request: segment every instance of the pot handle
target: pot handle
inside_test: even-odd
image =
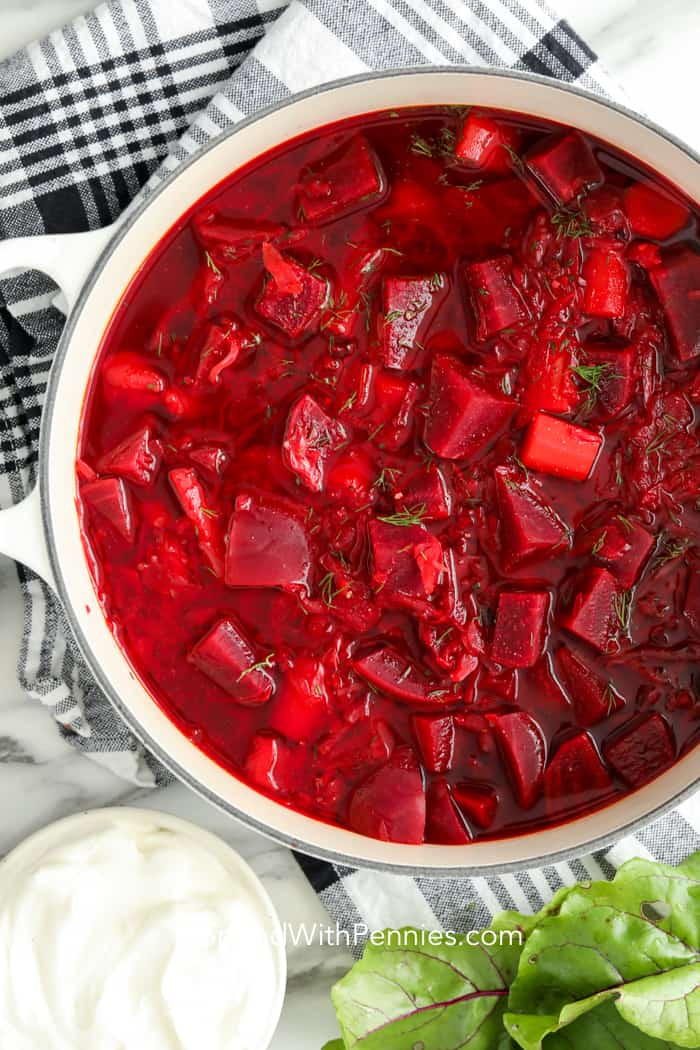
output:
[[[114,234],[114,226],[80,233],[31,236],[0,241],[0,274],[6,274],[21,270],[34,269],[49,275],[60,287],[68,313],[74,308],[81,290],[98,257]],[[38,484],[21,502],[0,512],[0,553],[30,568],[55,589],[55,581],[44,530],[41,497]]]

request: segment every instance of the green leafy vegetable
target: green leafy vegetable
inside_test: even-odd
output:
[[[343,1038],[328,1043],[324,1050],[520,1050],[675,1050],[700,1047],[700,851],[676,868],[639,858],[622,865],[614,880],[562,888],[542,911],[533,917],[503,912],[488,929],[499,935],[472,946],[459,936],[429,941],[425,930],[387,931],[381,943],[368,945],[361,961],[333,989],[332,995]]]

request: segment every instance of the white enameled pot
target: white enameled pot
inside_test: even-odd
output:
[[[26,266],[44,271],[57,281],[68,301],[69,317],[51,374],[42,424],[38,487],[24,502],[0,514],[0,550],[35,570],[56,589],[91,670],[125,721],[150,750],[183,781],[240,820],[278,840],[312,854],[346,864],[433,875],[496,873],[536,866],[599,847],[651,820],[689,795],[700,783],[697,752],[691,753],[650,784],[603,809],[560,826],[468,846],[406,845],[380,842],[299,814],[260,794],[228,774],[181,733],[156,704],[122,652],[100,610],[83,549],[76,505],[74,467],[82,406],[102,334],[129,283],[153,247],[182,214],[218,182],[256,156],[300,134],[338,120],[373,111],[419,105],[473,104],[530,114],[580,129],[612,144],[660,172],[695,200],[700,200],[700,158],[666,132],[618,106],[562,84],[530,75],[451,67],[409,70],[357,77],[307,92],[262,112],[231,130],[183,165],[116,228],[94,232],[0,242],[0,271]]]

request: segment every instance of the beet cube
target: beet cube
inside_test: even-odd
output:
[[[385,841],[420,845],[424,840],[426,816],[426,800],[421,773],[413,752],[406,747],[396,750],[386,764],[373,773],[354,790],[348,808],[348,824],[353,831]]]
[[[582,732],[570,738],[562,743],[549,763],[545,772],[544,787],[546,799],[556,801],[567,801],[576,796],[595,790],[601,790],[612,786],[612,779],[588,733]]]
[[[375,458],[363,449],[354,447],[345,450],[338,455],[328,469],[325,489],[328,497],[346,506],[357,508],[365,507],[373,503],[377,496],[376,481],[379,474]]]
[[[609,318],[620,317],[624,314],[628,299],[630,280],[629,270],[619,245],[615,242],[605,243],[599,242],[589,250],[583,265],[582,274],[585,284],[583,302],[584,311],[592,317]]]
[[[558,668],[573,705],[577,723],[583,727],[589,727],[600,722],[624,706],[624,700],[616,691],[609,681],[602,678],[574,652],[562,646],[557,653]]]
[[[638,237],[664,240],[679,232],[690,220],[690,211],[686,205],[676,200],[658,186],[637,182],[625,190],[624,197],[625,209],[634,235]]]
[[[520,457],[525,466],[533,470],[572,480],[584,480],[588,478],[602,445],[602,438],[600,434],[539,411],[531,422],[523,443]]]
[[[659,713],[655,712],[630,727],[626,727],[605,744],[604,749],[605,758],[614,771],[630,786],[636,788],[652,779],[674,762],[676,750],[672,729]]]
[[[435,844],[454,845],[463,845],[470,842],[472,837],[456,807],[450,792],[449,786],[442,780],[435,780],[429,786],[426,798],[427,807],[426,828],[425,837],[427,841]]]
[[[230,455],[225,449],[218,445],[203,445],[188,451],[188,457],[193,463],[215,479],[220,479],[225,473],[231,461]]]
[[[344,339],[352,339],[361,317],[368,323],[368,292],[374,280],[386,264],[388,252],[382,247],[359,252],[355,251],[354,256],[341,272],[335,286],[336,291],[334,304],[323,317],[322,326],[324,333]]]
[[[547,503],[527,485],[516,480],[506,467],[497,467],[494,473],[496,484],[496,492],[500,521],[500,538],[506,571],[544,559],[555,551],[564,549],[570,540],[568,530],[551,506]]]
[[[267,725],[289,740],[298,742],[316,739],[327,727],[330,714],[329,699],[326,687],[324,664],[312,657],[303,655],[296,658],[293,666],[286,671],[279,683],[274,702],[271,706]]]
[[[138,485],[149,486],[154,482],[162,461],[162,450],[150,426],[144,426],[101,457],[97,464],[97,470],[101,473],[115,474]]]
[[[541,729],[531,716],[522,711],[503,714],[486,714],[486,719],[495,734],[508,771],[515,796],[521,806],[526,809],[533,806],[541,794],[546,755],[546,743]]]
[[[394,698],[409,703],[425,702],[432,699],[430,695],[432,688],[430,681],[399,652],[387,646],[383,646],[354,661],[353,665],[356,671],[376,688]],[[436,697],[438,703],[440,698]]]
[[[102,518],[110,523],[119,535],[129,543],[133,542],[135,534],[135,519],[131,495],[122,479],[112,478],[103,478],[84,483],[80,490],[82,497],[90,508]]]
[[[543,653],[550,600],[549,592],[506,592],[500,593],[498,603],[494,636],[491,653],[493,660],[506,667],[519,668],[532,667]]]
[[[420,390],[418,384],[398,372],[383,370],[372,364],[352,362],[344,375],[339,398],[338,414],[365,428],[371,441],[377,446],[390,451],[396,451],[406,442],[412,431],[414,420],[413,408]]]
[[[677,356],[682,361],[688,361],[700,355],[700,255],[686,244],[663,252],[661,264],[648,272],[666,315],[666,319],[672,335]]]
[[[464,367],[453,358],[445,355],[435,355],[431,370],[430,407],[425,423],[425,442],[439,456],[449,459],[469,458],[489,446],[506,427],[517,406],[511,399],[491,392],[475,382]]]
[[[193,468],[182,467],[171,470],[168,476],[179,503],[187,517],[194,527],[199,547],[214,575],[219,578],[223,576],[224,564],[224,544],[219,511],[213,509],[202,484]]]
[[[263,261],[269,276],[257,301],[256,308],[259,315],[283,331],[290,340],[296,340],[318,328],[321,312],[328,300],[329,285],[326,279],[308,270],[290,256],[279,252],[272,244],[264,243],[263,248]]]
[[[688,582],[684,605],[684,615],[694,634],[700,636],[700,572],[696,566],[693,566],[689,574]]]
[[[517,130],[476,112],[472,108],[466,116],[456,142],[455,155],[466,167],[477,169],[487,168],[491,172],[509,172],[512,163],[509,152],[517,147],[519,134]]]
[[[498,807],[498,797],[493,788],[488,785],[475,782],[460,782],[453,787],[453,796],[460,809],[472,823],[485,830],[492,826]]]
[[[637,386],[639,353],[635,347],[629,347],[623,350],[610,349],[600,344],[586,344],[583,364],[596,370],[596,376],[594,392],[593,387],[589,386],[592,394],[591,406],[597,416],[607,421],[618,415],[628,406],[635,396]]]
[[[246,776],[251,782],[263,790],[275,794],[287,796],[297,791],[303,778],[304,752],[278,736],[267,733],[258,733],[253,737],[251,749],[245,761],[244,768]]]
[[[332,153],[321,163],[303,173],[298,184],[298,206],[303,219],[313,223],[321,223],[334,220],[340,216],[361,206],[365,207],[377,201],[384,191],[385,179],[378,157],[364,136],[357,135]]]
[[[606,567],[624,589],[630,588],[636,581],[655,543],[655,537],[637,522],[625,517],[616,517],[602,527],[588,534],[587,539],[592,554],[596,561]]]
[[[588,571],[580,580],[569,608],[560,614],[559,619],[561,624],[575,635],[588,643],[601,652],[606,652],[615,633],[617,616],[616,608],[620,595],[620,589],[614,576],[605,569],[596,568]]]
[[[431,772],[440,773],[449,771],[452,767],[454,756],[455,732],[454,720],[451,715],[437,716],[422,714],[413,715],[412,722],[413,730],[424,767]]]
[[[197,238],[204,248],[216,250],[227,259],[234,261],[248,257],[265,242],[274,241],[285,233],[285,227],[281,224],[224,216],[205,211],[201,218],[195,215],[193,223]]]
[[[436,273],[431,276],[418,277],[391,276],[383,280],[382,361],[386,367],[401,370],[409,370],[414,367],[421,340],[435,310],[444,295],[447,279],[444,274]]]
[[[425,507],[425,519],[432,521],[447,520],[451,512],[452,499],[444,475],[440,469],[433,465],[423,470],[418,471],[405,478],[396,476],[393,498],[398,511],[406,507],[421,506]]]
[[[388,521],[374,520],[369,523],[369,534],[373,560],[372,582],[383,601],[410,605],[414,599],[427,599],[435,589],[443,569],[443,553],[440,541],[421,524],[407,525],[392,524]]]
[[[187,657],[191,663],[215,682],[239,703],[245,706],[258,706],[268,701],[274,689],[274,682],[267,668],[271,663],[271,654],[262,661],[238,624],[229,617],[218,621],[194,647]]]
[[[230,315],[221,315],[214,320],[206,323],[199,330],[195,338],[192,383],[194,390],[199,393],[210,385],[215,386],[221,382],[222,372],[238,363],[259,341],[259,336],[244,327],[238,319]]]
[[[588,142],[577,132],[571,131],[563,136],[549,139],[529,152],[525,160],[527,167],[550,194],[559,202],[567,204],[582,194],[603,182],[603,173]]]
[[[484,342],[497,335],[506,328],[511,328],[528,320],[529,312],[524,300],[512,280],[512,260],[510,256],[505,255],[481,262],[472,263],[465,268],[464,273],[476,322],[476,337],[478,342]]]
[[[245,494],[237,498],[229,529],[224,581],[231,587],[279,587],[285,589],[308,589],[311,559],[306,531],[295,511],[279,503],[263,502],[256,496]]]
[[[286,466],[299,477],[303,484],[313,492],[320,492],[324,490],[326,470],[329,458],[347,439],[347,433],[342,423],[328,416],[314,399],[308,394],[304,394],[291,408],[287,421],[282,446],[282,457]]]

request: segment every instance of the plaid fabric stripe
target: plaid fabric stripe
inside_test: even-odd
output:
[[[296,90],[361,71],[410,65],[462,63],[508,67],[549,75],[612,96],[621,94],[585,43],[540,0],[273,0],[116,0],[0,64],[0,236],[81,230],[110,224],[140,193],[149,193],[168,171],[239,119]],[[606,876],[631,849],[675,858],[688,852],[699,837],[694,810],[664,820],[630,843],[619,844],[610,859],[600,856],[498,879],[420,880],[338,868],[300,855],[299,863],[333,917],[346,927],[364,921],[371,927],[417,921],[464,929],[481,924],[502,907],[537,909],[559,886],[577,878]],[[141,786],[164,782],[169,775],[136,743],[96,687],[69,633],[63,612],[45,583],[18,567],[25,599],[25,633],[18,674],[26,691],[51,708],[60,730],[76,747]],[[56,306],[56,287],[41,274],[27,273],[0,281],[0,506],[21,500],[33,483],[41,410],[51,362],[64,319]]]

